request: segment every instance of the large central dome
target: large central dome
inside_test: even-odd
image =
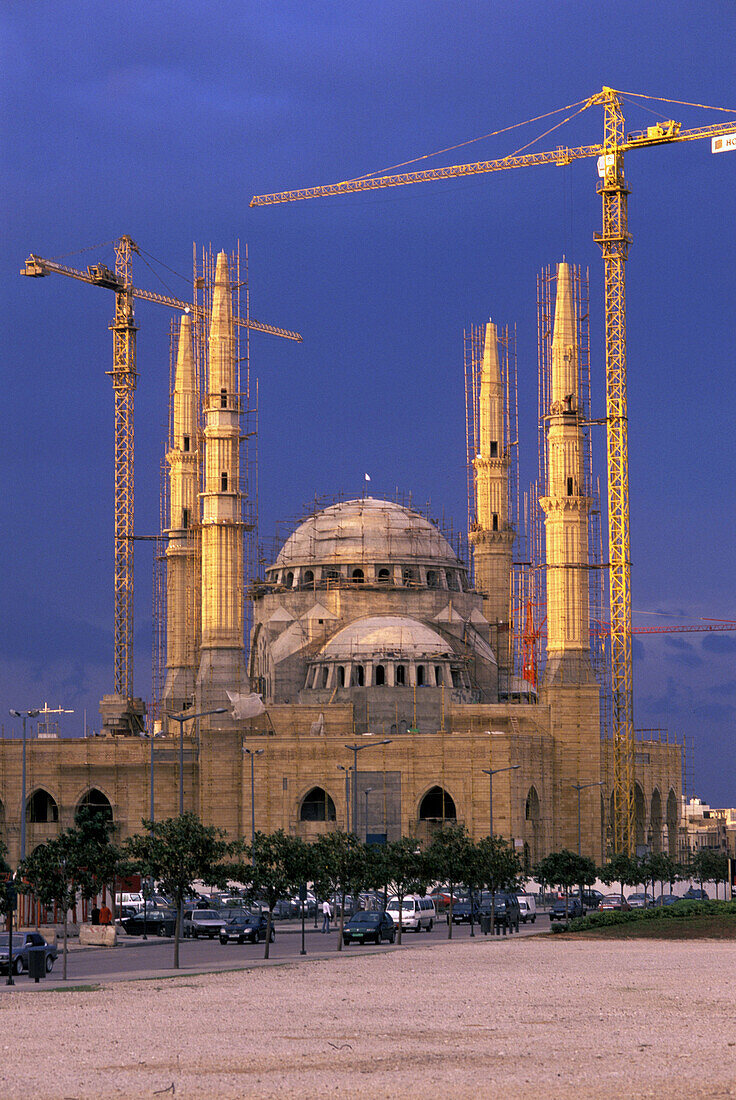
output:
[[[335,504],[310,517],[296,529],[283,546],[274,565],[283,567],[364,562],[414,561],[418,563],[434,563],[456,567],[461,564],[448,541],[429,521],[413,510],[392,502],[369,497]]]

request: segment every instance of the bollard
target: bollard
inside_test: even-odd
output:
[[[503,928],[503,936],[506,936],[507,934],[507,927],[506,923],[504,923]]]

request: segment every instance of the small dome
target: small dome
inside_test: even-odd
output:
[[[362,498],[333,505],[309,517],[287,540],[277,558],[275,567],[289,568],[319,564],[339,564],[407,562],[434,563],[464,568],[446,538],[426,519],[412,510],[393,502],[369,498]]]
[[[399,616],[377,616],[354,621],[339,631],[321,649],[321,657],[334,660],[364,660],[378,655],[399,657],[404,659],[452,657],[452,649],[448,642],[428,626],[411,618]]]

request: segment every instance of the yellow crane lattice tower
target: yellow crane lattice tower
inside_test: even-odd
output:
[[[595,236],[602,249],[605,271],[605,308],[610,598],[612,685],[612,715],[614,750],[614,846],[617,851],[633,852],[635,841],[633,771],[634,741],[632,670],[627,413],[625,264],[630,240],[627,212],[628,187],[624,175],[624,153],[630,150],[733,134],[735,120],[682,131],[680,123],[670,119],[649,127],[643,132],[626,135],[620,97],[625,94],[605,86],[598,93],[563,110],[577,108],[575,115],[596,105],[604,108],[604,143],[570,148],[563,146],[545,152],[521,153],[497,159],[390,175],[372,175],[328,185],[254,196],[251,207],[386,188],[547,164],[563,166],[577,159],[599,157],[600,182],[598,189],[602,199],[602,232]],[[734,115],[734,109],[718,108]]]

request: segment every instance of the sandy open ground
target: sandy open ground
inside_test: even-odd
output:
[[[592,1097],[736,1097],[736,946],[719,941],[577,942],[546,936],[508,942],[481,940],[211,975],[112,984],[95,992],[4,991],[0,995],[0,1097],[64,1098],[69,1097],[289,1097],[337,1095],[383,1097],[491,1096]]]

